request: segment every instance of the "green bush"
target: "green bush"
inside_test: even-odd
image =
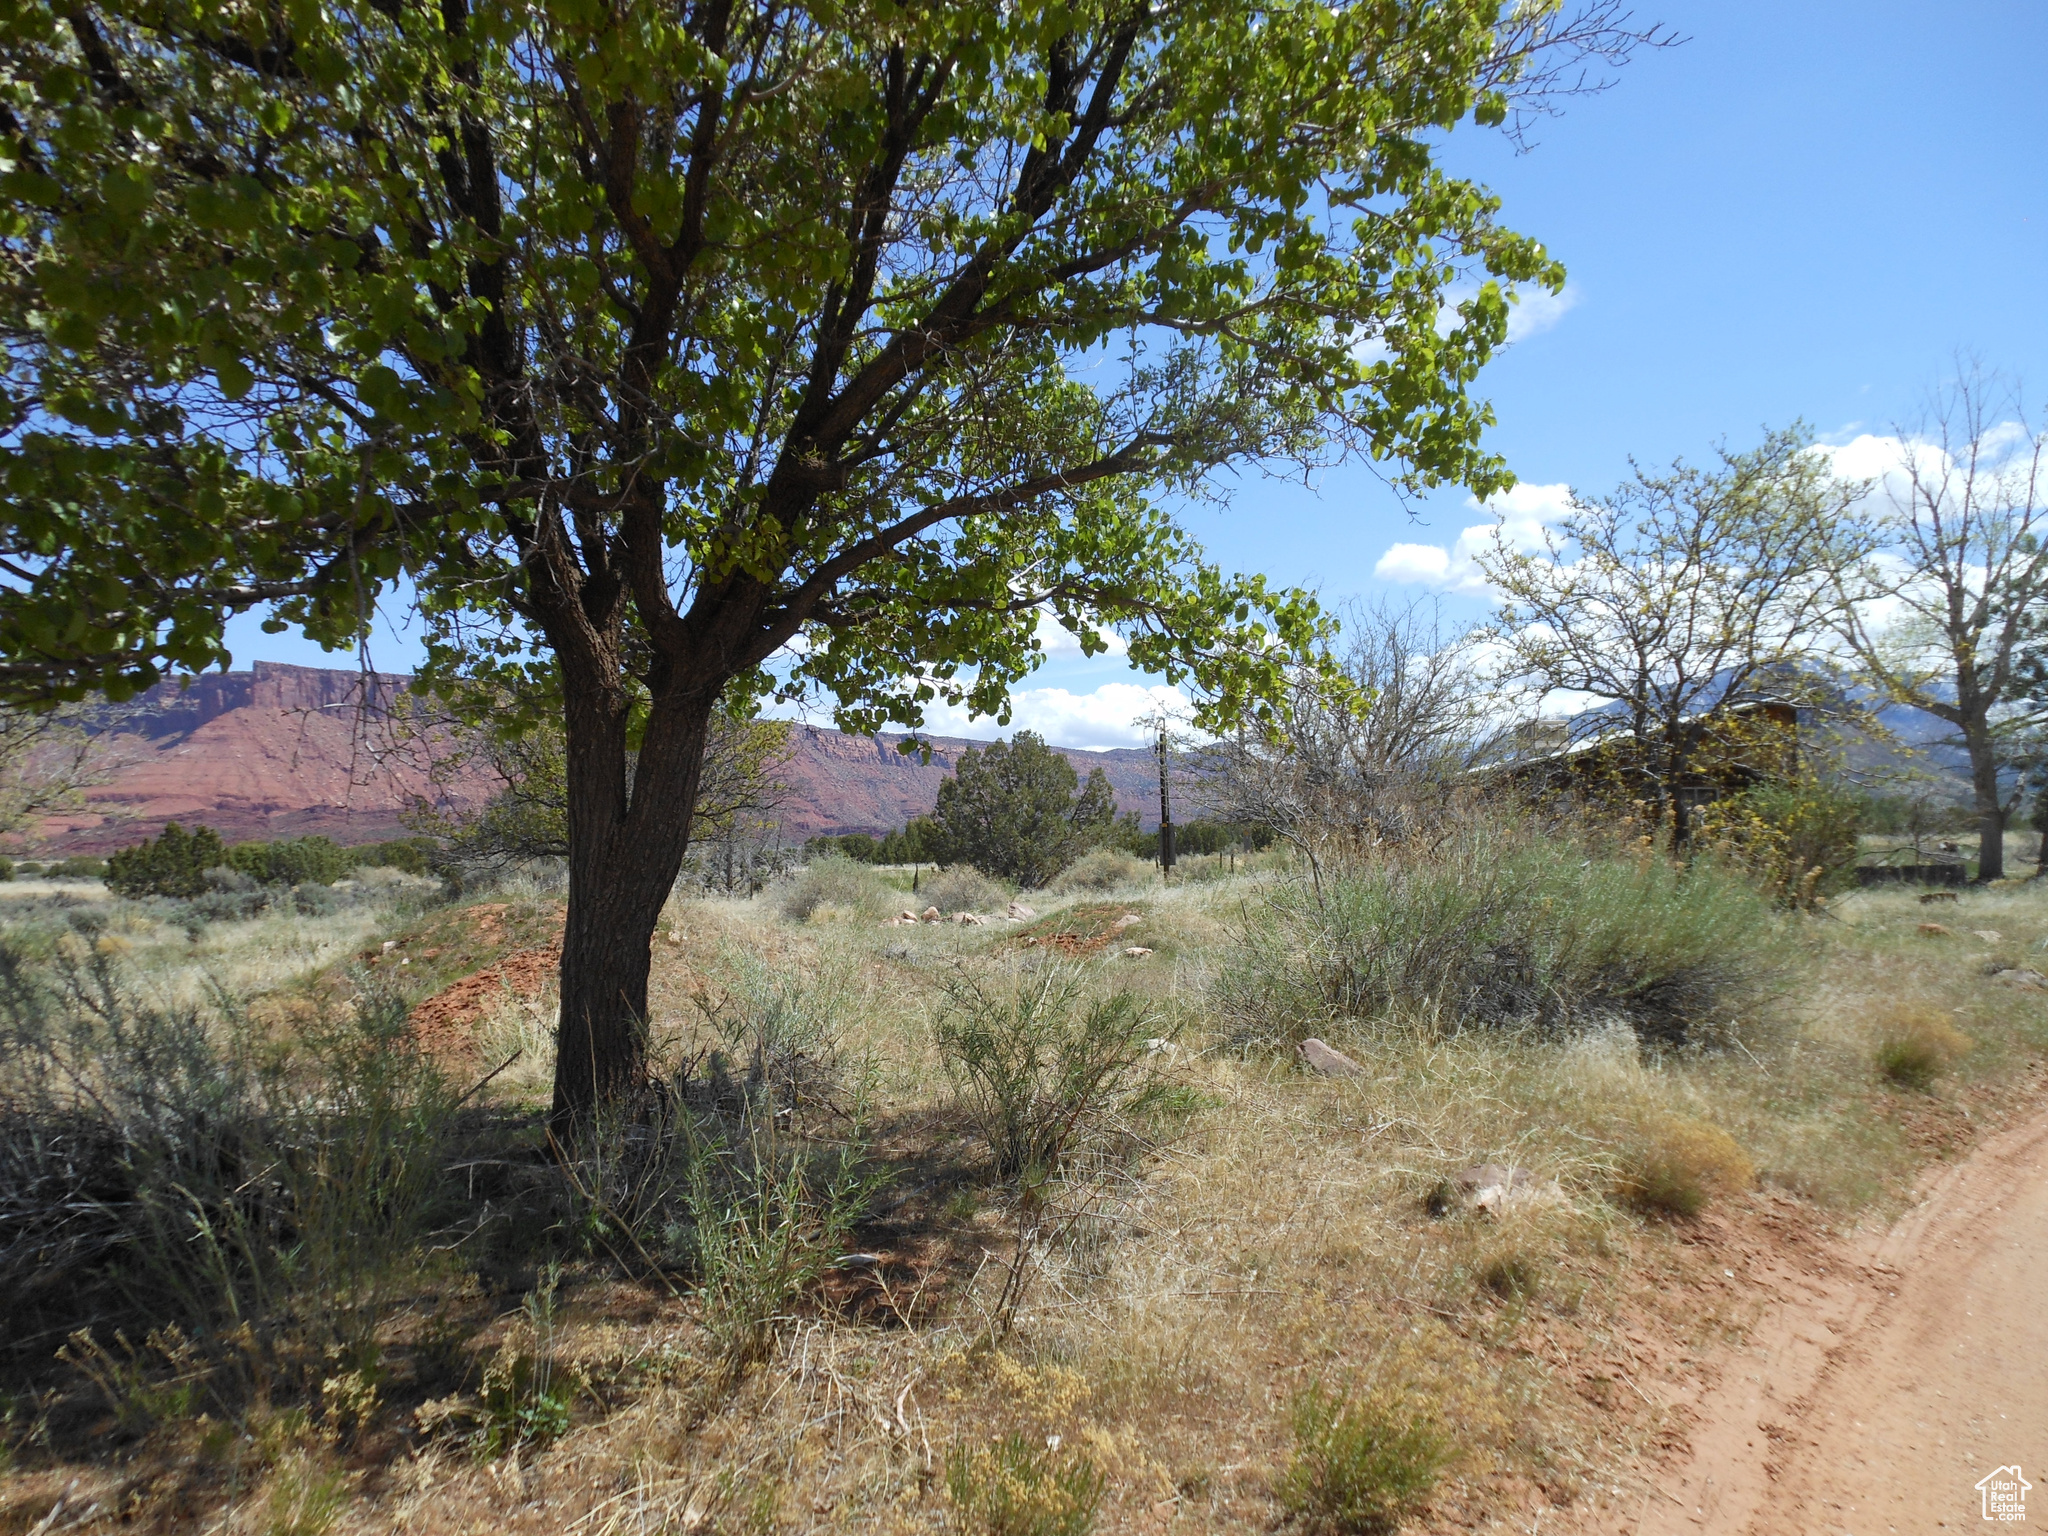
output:
[[[1450,1441],[1435,1417],[1390,1391],[1347,1397],[1316,1384],[1304,1391],[1293,1406],[1294,1459],[1278,1485],[1283,1505],[1312,1529],[1340,1536],[1391,1536],[1421,1505],[1452,1458]]]
[[[241,844],[229,849],[224,864],[262,885],[330,885],[344,877],[358,861],[350,853],[323,836],[308,836],[295,839]]]
[[[354,867],[390,867],[409,875],[424,876],[430,872],[431,861],[440,847],[434,839],[421,837],[394,840],[381,843],[360,846],[347,850],[348,859]]]
[[[1770,904],[1746,879],[1709,859],[1682,866],[1640,849],[1607,850],[1566,837],[1518,837],[1500,827],[1479,822],[1427,856],[1395,856],[1278,887],[1252,916],[1216,984],[1218,1000],[1240,1043],[1294,1043],[1336,1021],[1419,1016],[1446,1028],[1523,1025],[1554,1031],[1619,1018],[1657,1044],[1683,1045],[1701,1025],[1726,1021],[1764,1001],[1778,939]]]
[[[217,833],[202,825],[189,834],[177,823],[171,821],[158,837],[111,855],[106,862],[104,877],[109,889],[118,895],[131,898],[158,896],[178,898],[196,897],[208,889],[206,871],[227,863],[228,851]],[[52,873],[64,874],[65,864]]]
[[[89,856],[72,856],[61,861],[48,871],[50,875],[59,878],[103,878],[108,871],[109,861]]]
[[[1066,1455],[1022,1435],[1012,1434],[982,1450],[955,1449],[947,1455],[947,1490],[967,1529],[988,1536],[1089,1536],[1106,1489],[1106,1479],[1092,1461],[1076,1453]]]
[[[897,895],[872,868],[840,854],[830,854],[816,859],[783,882],[779,903],[783,915],[796,922],[807,922],[821,909],[836,908],[877,917],[892,905]]]
[[[1849,886],[1859,849],[1859,830],[1864,808],[1858,797],[1818,780],[1764,783],[1706,806],[1700,814],[1694,837],[1750,872],[1776,901],[1789,906],[1810,907],[1815,898]]]
[[[1053,1172],[1082,1140],[1115,1116],[1142,1111],[1161,1087],[1145,1069],[1151,1040],[1166,1033],[1162,1018],[1137,996],[1125,991],[1097,1000],[1085,1000],[1080,974],[1070,966],[1047,965],[986,984],[964,971],[949,977],[934,1025],[934,1041],[970,1112],[991,1147],[1000,1177],[1023,1180]]]
[[[1103,847],[1091,850],[1064,869],[1050,884],[1055,893],[1100,893],[1142,883],[1154,877],[1154,868],[1120,848]]]
[[[957,865],[923,876],[917,898],[921,904],[936,906],[943,912],[972,911],[985,912],[1002,910],[1010,899],[1008,890],[971,865]]]

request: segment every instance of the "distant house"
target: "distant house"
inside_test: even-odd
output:
[[[1478,781],[1538,797],[1567,795],[1590,799],[1659,800],[1668,795],[1685,813],[1766,780],[1788,776],[1798,766],[1799,716],[1795,704],[1762,698],[1729,704],[1683,718],[1675,729],[1682,735],[1672,754],[1640,742],[1624,723],[1610,715],[1585,717],[1582,722],[1535,722],[1514,732],[1504,758],[1475,772]],[[1675,783],[1663,783],[1664,765],[1674,755],[1680,766]]]
[[[1982,1498],[1982,1519],[2016,1524],[2025,1521],[2024,1498],[2032,1485],[2023,1478],[2020,1466],[2015,1464],[1996,1468],[1975,1484]]]

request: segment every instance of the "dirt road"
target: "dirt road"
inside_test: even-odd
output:
[[[1923,1536],[1930,1532],[1986,1529],[1977,1483],[1995,1469],[2017,1465],[2037,1488],[2025,1496],[2029,1525],[2048,1525],[2048,1112],[1990,1138],[1965,1159],[1924,1180],[1921,1203],[1887,1233],[1788,1291],[1692,1410],[1688,1456],[1655,1478],[1655,1488],[1618,1528],[1655,1536]]]

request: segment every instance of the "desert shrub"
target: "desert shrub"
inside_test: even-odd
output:
[[[881,1177],[866,1157],[864,1064],[844,1058],[835,1036],[846,1000],[825,981],[777,972],[747,957],[730,957],[721,992],[698,999],[721,1047],[686,1063],[631,1123],[602,1127],[565,1171],[574,1189],[572,1227],[628,1269],[648,1269],[693,1285],[721,1375],[730,1382],[767,1355],[794,1317],[793,1307],[839,1256]]]
[[[89,856],[71,856],[59,862],[48,870],[48,874],[57,878],[69,878],[88,879],[104,877],[108,871],[108,861]]]
[[[874,916],[889,908],[895,894],[871,867],[835,853],[815,860],[785,881],[779,894],[779,906],[784,915],[793,921],[806,922],[824,908],[836,908]]]
[[[434,1068],[413,1049],[401,1003],[373,996],[308,1017],[283,1041],[264,1034],[222,998],[220,1018],[140,1000],[104,953],[60,949],[37,969],[0,947],[0,1284],[15,1301],[11,1346],[43,1354],[79,1327],[93,1330],[73,1343],[85,1354],[108,1338],[178,1335],[190,1355],[173,1374],[223,1401],[257,1384],[287,1392],[317,1381],[331,1359],[369,1349],[443,1191],[439,1156],[453,1105]],[[144,1374],[165,1375],[159,1359]]]
[[[356,867],[392,868],[406,874],[422,876],[428,873],[431,861],[438,852],[438,845],[433,838],[414,837],[361,846],[347,850],[350,863]]]
[[[330,885],[345,876],[355,863],[353,855],[323,836],[309,836],[294,839],[243,843],[228,849],[223,864],[262,885]]]
[[[1295,1456],[1278,1484],[1283,1505],[1312,1529],[1340,1536],[1391,1536],[1425,1499],[1451,1459],[1451,1442],[1435,1416],[1402,1394],[1385,1388],[1350,1397],[1315,1383],[1297,1397],[1291,1414]]]
[[[1697,1215],[1712,1199],[1740,1193],[1753,1185],[1756,1173],[1751,1159],[1725,1131],[1700,1121],[1678,1116],[1660,1116],[1644,1122],[1628,1147],[1617,1187],[1624,1201],[1645,1214],[1686,1217]]]
[[[1070,966],[1048,965],[983,980],[963,971],[948,979],[934,1024],[934,1041],[972,1116],[990,1146],[1000,1177],[1017,1178],[1052,1172],[1086,1138],[1125,1115],[1141,1111],[1163,1088],[1147,1067],[1150,1040],[1168,1033],[1160,1015],[1134,993],[1120,992],[1098,999],[1085,998],[1080,974]]]
[[[1001,910],[1009,901],[1009,893],[1004,887],[971,865],[958,864],[922,877],[917,898],[927,905],[937,906],[942,912]]]
[[[1881,1077],[1896,1085],[1927,1093],[1976,1043],[1937,1013],[1921,1010],[1895,1010],[1880,1020],[1876,1063]]]
[[[1708,859],[1681,866],[1642,850],[1609,850],[1565,837],[1517,837],[1482,822],[1425,856],[1401,853],[1276,886],[1251,916],[1217,980],[1217,1001],[1240,1044],[1294,1043],[1336,1020],[1419,1016],[1445,1028],[1524,1026],[1553,1031],[1623,1019],[1646,1041],[1685,1044],[1702,1024],[1724,1022],[1758,1006],[1767,998],[1778,941],[1770,905],[1745,879]]]
[[[1797,781],[1764,783],[1710,804],[1701,810],[1694,836],[1749,872],[1776,901],[1789,906],[1810,907],[1815,899],[1851,884],[1858,851],[1862,803],[1856,796],[1815,778]]]
[[[1106,1479],[1090,1459],[1077,1453],[1064,1454],[1022,1435],[1014,1434],[981,1449],[956,1448],[947,1456],[947,1490],[966,1530],[986,1536],[1089,1536],[1106,1489]]]
[[[140,898],[153,896],[186,897],[200,896],[207,888],[206,871],[226,864],[228,853],[218,834],[201,825],[188,835],[179,823],[168,823],[158,837],[115,853],[106,860],[104,876],[109,889],[121,897]],[[55,873],[67,873],[62,864]]]
[[[1145,882],[1151,877],[1152,867],[1128,852],[1116,848],[1102,847],[1090,851],[1068,866],[1051,883],[1050,888],[1058,894],[1105,892]]]

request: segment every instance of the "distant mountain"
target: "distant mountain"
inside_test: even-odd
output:
[[[98,745],[109,781],[88,792],[85,809],[48,819],[36,844],[39,852],[101,854],[154,835],[169,821],[207,824],[231,842],[315,834],[353,845],[405,835],[401,814],[420,797],[468,802],[490,793],[494,783],[482,772],[438,786],[429,780],[419,753],[400,750],[383,723],[408,677],[257,662],[250,671],[219,673],[164,683],[128,704],[98,712]],[[855,737],[830,729],[797,724],[784,777],[792,791],[782,809],[785,836],[795,841],[822,834],[886,831],[934,808],[939,783],[975,741],[933,736],[930,762],[896,751],[904,736]],[[1157,761],[1145,749],[1064,753],[1082,776],[1101,766],[1115,791],[1119,811],[1136,811],[1147,829],[1158,823]]]
[[[42,847],[51,852],[103,853],[153,835],[170,821],[207,824],[231,842],[319,834],[350,845],[406,835],[400,814],[417,799],[458,800],[490,791],[484,775],[437,790],[416,754],[400,751],[385,726],[391,702],[409,683],[403,676],[257,662],[251,671],[208,674],[163,683],[135,700],[97,712],[97,748],[109,781],[87,792],[85,809],[47,819]]]

